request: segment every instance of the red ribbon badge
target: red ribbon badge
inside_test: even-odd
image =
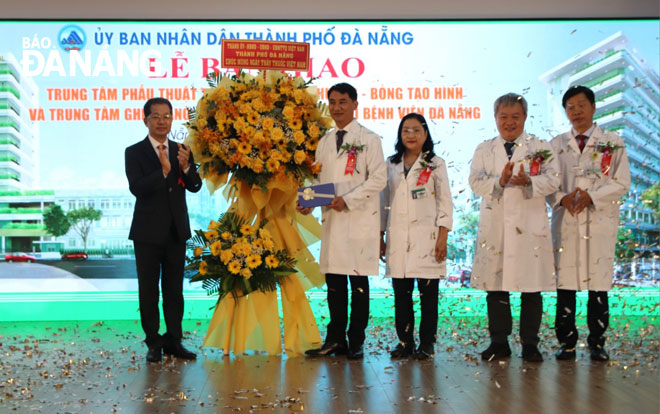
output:
[[[540,168],[540,164],[538,160],[533,160],[530,167],[530,176],[535,176],[539,174]]]
[[[345,169],[345,175],[349,175],[347,174],[353,175],[355,169],[356,161],[356,155],[354,154],[349,153]]]
[[[612,156],[612,152],[606,152],[608,153],[603,153],[601,161],[601,172],[607,176],[609,176],[610,165]]]
[[[431,169],[427,168],[423,170],[422,171],[418,178],[417,184],[415,185],[419,186],[423,185],[427,183],[431,174]]]

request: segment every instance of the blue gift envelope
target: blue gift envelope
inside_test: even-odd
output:
[[[329,183],[300,188],[298,190],[298,203],[301,207],[306,208],[321,206],[330,204],[335,196],[335,187],[333,183]]]

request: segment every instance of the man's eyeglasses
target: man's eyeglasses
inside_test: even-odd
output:
[[[170,121],[173,119],[172,118],[171,114],[159,115],[161,114],[152,114],[147,117],[150,119],[156,121],[164,120],[166,121]]]

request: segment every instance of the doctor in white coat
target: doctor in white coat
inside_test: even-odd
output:
[[[612,288],[613,264],[619,219],[620,199],[629,191],[631,179],[628,160],[623,140],[617,134],[601,130],[592,120],[596,109],[594,92],[583,86],[573,86],[563,95],[562,104],[572,125],[571,130],[554,138],[551,143],[559,161],[561,172],[560,188],[546,199],[552,208],[552,229],[557,277],[557,300],[555,328],[561,347],[555,356],[560,360],[575,360],[578,335],[575,320],[577,290],[588,290],[587,319],[589,330],[588,342],[592,361],[606,361],[610,358],[604,347],[604,335],[609,323],[608,291]]]
[[[320,270],[326,277],[328,304],[330,315],[324,346],[306,351],[307,356],[323,356],[337,354],[347,354],[350,359],[359,359],[363,357],[363,346],[369,313],[369,290],[368,275],[378,275],[380,212],[380,193],[386,183],[386,168],[383,156],[380,137],[354,120],[354,112],[358,107],[357,90],[347,83],[340,83],[330,88],[328,93],[330,113],[337,127],[321,138],[316,151],[316,161],[321,163],[322,169],[318,179],[318,183],[334,183],[336,195],[331,204],[323,208],[320,262]],[[350,325],[347,333],[348,317],[348,279],[351,284],[351,302]],[[310,210],[298,207],[303,214],[309,214]]]
[[[472,272],[471,287],[486,290],[491,345],[482,353],[482,359],[488,360],[507,357],[511,354],[508,338],[512,331],[512,322],[509,299],[509,291],[521,292],[520,334],[523,360],[530,362],[539,362],[543,360],[537,346],[539,341],[538,333],[542,315],[542,302],[541,291],[554,290],[555,283],[551,236],[545,202],[545,196],[554,193],[559,186],[558,164],[549,143],[523,132],[527,113],[527,103],[523,97],[517,94],[510,93],[497,98],[494,106],[495,118],[500,135],[478,145],[472,160],[469,182],[474,193],[481,197],[479,231]]]
[[[438,316],[438,294],[439,278],[444,277],[446,273],[447,236],[452,226],[452,200],[446,166],[443,159],[435,155],[433,148],[434,144],[424,117],[416,113],[410,113],[403,117],[399,126],[395,148],[396,152],[387,162],[388,183],[381,195],[381,235],[387,234],[387,242],[381,242],[381,257],[387,257],[386,277],[392,278],[395,303],[395,324],[399,342],[391,352],[392,358],[406,358],[413,355],[420,360],[431,358],[434,353]],[[415,324],[412,295],[416,278],[420,294],[421,318],[419,330],[420,344],[416,350],[413,333]]]

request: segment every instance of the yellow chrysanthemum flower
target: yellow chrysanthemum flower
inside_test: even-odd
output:
[[[320,134],[320,129],[318,125],[314,123],[312,123],[308,128],[308,133],[311,138],[317,138]]]
[[[203,252],[203,248],[199,247],[195,247],[194,251],[193,252],[194,257],[199,257],[201,256]]]
[[[221,242],[218,240],[214,242],[213,242],[210,247],[213,255],[216,256],[220,255],[222,248]]]
[[[305,145],[309,150],[313,151],[317,148],[319,141],[318,139],[314,138],[315,139],[311,139],[306,142]]]
[[[270,239],[265,239],[263,240],[264,248],[267,250],[273,250],[274,248],[274,242]]]
[[[240,230],[242,234],[247,236],[250,235],[255,234],[257,229],[251,225],[245,224],[243,225],[242,225]]]
[[[237,255],[241,254],[242,249],[242,244],[240,243],[234,243],[236,244],[232,245],[231,250],[233,253]]]
[[[241,153],[247,155],[250,153],[252,148],[250,144],[248,143],[242,142],[238,145],[237,150]]]
[[[249,268],[245,268],[240,271],[241,276],[246,279],[250,279],[251,275],[252,277],[252,273]]]
[[[297,164],[302,164],[305,160],[307,156],[305,152],[300,150],[297,150],[294,155],[294,162]]]
[[[263,249],[263,240],[261,239],[256,239],[251,243],[254,248],[259,249]]]
[[[271,233],[266,228],[263,228],[259,229],[259,236],[264,239],[271,239],[272,237]]]
[[[266,130],[271,130],[274,126],[274,120],[268,116],[261,121],[262,128]]]
[[[220,225],[220,223],[216,221],[212,220],[210,220],[208,227],[209,230],[216,230]]]
[[[207,240],[214,240],[218,238],[218,232],[215,230],[211,230],[204,233]]]
[[[280,162],[271,158],[266,163],[266,167],[268,171],[273,173],[278,171],[280,167]]]
[[[298,130],[293,133],[293,138],[294,142],[298,145],[301,145],[305,140],[305,135],[303,131],[299,130]]]
[[[248,123],[252,125],[256,124],[259,118],[259,114],[256,112],[252,112],[248,114],[247,119]]]
[[[251,244],[245,243],[243,244],[241,244],[240,252],[245,256],[249,255],[252,251],[252,247]]]
[[[258,159],[253,159],[252,165],[250,167],[255,173],[259,173],[263,172],[264,168],[264,164],[263,160],[256,158]]]
[[[227,267],[230,272],[234,274],[238,274],[239,273],[241,269],[241,265],[240,264],[237,260],[234,260],[229,263],[228,267]]]
[[[222,250],[222,251],[220,255],[221,260],[225,265],[230,262],[233,258],[234,256],[231,250],[229,249]]]
[[[283,108],[282,113],[283,116],[288,119],[292,118],[294,114],[294,109],[292,106],[288,106],[288,105]]]
[[[224,240],[231,240],[233,237],[231,233],[229,232],[224,232],[221,234],[221,238]]]
[[[233,125],[236,132],[240,134],[247,126],[248,125],[243,117],[240,117],[234,121]]]
[[[284,136],[284,134],[281,128],[277,127],[276,127],[272,129],[271,134],[271,141],[277,142],[277,141],[281,140]]]
[[[296,119],[292,119],[289,123],[290,127],[295,130],[299,130],[302,128],[302,124],[303,124],[302,120],[298,118],[294,118]]]
[[[198,270],[201,275],[206,275],[208,272],[208,265],[206,261],[201,261],[199,265]]]
[[[272,255],[267,256],[265,259],[266,266],[269,268],[275,268],[279,265],[279,261],[275,256],[271,254]]]
[[[262,261],[261,257],[260,256],[256,254],[251,254],[253,255],[248,256],[246,260],[246,262],[249,268],[253,269],[261,265]]]

